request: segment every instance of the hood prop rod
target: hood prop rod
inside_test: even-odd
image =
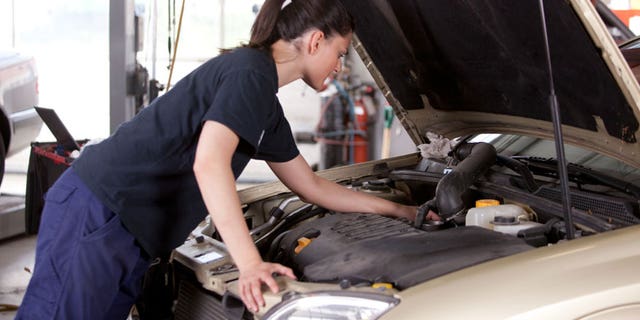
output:
[[[560,180],[562,200],[563,209],[567,239],[574,239],[574,228],[571,210],[571,200],[569,191],[567,167],[567,163],[566,159],[563,139],[562,126],[557,97],[555,93],[555,86],[553,78],[553,73],[551,61],[550,50],[543,0],[539,0],[541,19],[545,44],[546,56],[549,79],[550,91],[549,99],[553,125],[554,131],[554,138],[556,150],[558,170]]]

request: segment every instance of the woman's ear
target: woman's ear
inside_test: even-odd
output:
[[[321,42],[325,40],[325,34],[321,31],[316,29],[309,32],[308,37],[309,40],[307,46],[307,50],[308,54],[313,55],[317,52],[321,44]]]

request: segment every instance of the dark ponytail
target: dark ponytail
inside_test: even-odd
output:
[[[256,18],[251,30],[251,37],[248,46],[254,48],[270,50],[271,45],[280,39],[287,41],[294,40],[310,29],[315,28],[320,30],[328,37],[335,35],[346,36],[354,30],[354,19],[339,0],[293,0],[282,9],[283,3],[287,0],[266,0]]]

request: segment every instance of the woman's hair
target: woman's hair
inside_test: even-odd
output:
[[[270,0],[266,0],[258,13],[251,30],[251,36],[248,47],[269,50],[272,44],[281,39],[288,41],[294,40],[312,28],[320,30],[328,37],[336,35],[345,36],[354,31],[354,19],[339,0]],[[289,3],[282,7],[285,1]]]

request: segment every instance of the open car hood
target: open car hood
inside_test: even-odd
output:
[[[635,166],[640,166],[640,146],[637,140],[640,115],[640,93],[637,81],[592,4],[587,0],[543,1],[553,77],[550,77],[540,3],[536,0],[476,0],[472,1],[450,0],[421,1],[407,0],[342,0],[356,20],[357,25],[354,46],[416,145],[427,142],[424,134],[429,131],[451,138],[476,133],[512,133],[552,139],[554,133],[551,121],[550,96],[552,79],[559,106],[565,142],[608,155]]]

